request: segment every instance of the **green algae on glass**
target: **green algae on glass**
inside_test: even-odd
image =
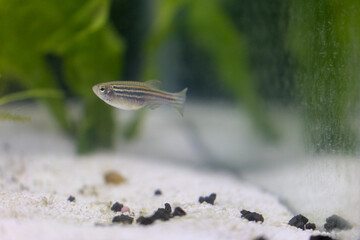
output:
[[[267,1],[259,0],[244,0],[240,1],[234,0],[224,0],[223,4],[237,28],[241,33],[245,41],[249,62],[248,64],[258,91],[260,95],[270,103],[280,104],[286,106],[291,106],[294,102],[295,98],[294,83],[294,69],[295,63],[292,55],[286,44],[287,39],[286,34],[288,32],[289,14],[290,1],[278,0]]]
[[[360,79],[359,62],[358,58],[360,41],[360,2],[347,0],[321,1],[293,0],[291,4],[289,30],[289,44],[298,62],[297,85],[305,117],[305,125],[308,147],[318,152],[341,152],[350,153],[355,151],[357,139],[353,126],[355,109],[358,101]]]

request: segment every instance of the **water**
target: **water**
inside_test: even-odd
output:
[[[220,12],[204,6],[204,13],[197,9],[197,4],[189,4],[179,9],[174,21],[176,27],[165,41],[161,57],[162,78],[184,83],[193,87],[189,92],[191,98],[209,101],[214,110],[212,116],[211,111],[204,105],[203,118],[193,119],[191,111],[188,117],[194,126],[205,158],[219,168],[236,169],[246,178],[279,195],[282,199],[295,214],[301,213],[311,218],[321,227],[329,215],[336,214],[344,216],[354,223],[359,222],[360,180],[357,173],[360,169],[359,156],[358,98],[359,94],[359,51],[360,35],[357,30],[359,23],[360,4],[355,1],[342,2],[338,1],[327,2],[285,1],[270,2],[256,1],[227,1],[218,5]],[[215,105],[210,101],[218,98],[238,103],[239,106],[227,111],[220,105]],[[223,34],[219,28],[227,29],[228,35]],[[222,64],[226,64],[228,73],[224,73]],[[223,12],[229,22],[223,21]],[[201,15],[206,15],[207,22],[203,19]],[[238,57],[233,56],[231,52],[237,53]],[[221,19],[216,24],[214,19]],[[215,41],[218,49],[214,50]]]
[[[33,116],[31,129],[23,124],[18,128],[4,126],[3,133],[10,142],[16,142],[16,132],[26,133],[19,145],[11,146],[13,153],[57,155],[52,141],[60,134],[65,149],[88,154],[105,149],[116,156],[133,156],[151,158],[163,163],[175,163],[199,170],[209,169],[226,173],[251,183],[277,197],[294,214],[304,214],[322,230],[326,218],[333,214],[342,216],[358,230],[360,219],[359,102],[360,1],[318,1],[202,0],[193,1],[141,0],[128,2],[117,0],[111,3],[94,1],[55,3],[44,6],[40,0],[27,6],[16,2],[0,3],[0,18],[0,43],[4,44],[0,56],[0,95],[8,94],[26,89],[55,88],[64,92],[64,98],[45,100],[48,110],[23,103],[0,108],[4,113]],[[117,80],[134,80],[160,79],[164,90],[175,92],[185,87],[189,88],[184,118],[179,117],[175,110],[166,107],[150,111],[132,113],[115,110],[98,100],[90,89],[95,83]],[[39,136],[41,145],[31,140],[31,135]],[[340,238],[348,237],[345,231],[334,234]],[[49,112],[55,121],[47,121]],[[24,27],[34,17],[30,27]]]

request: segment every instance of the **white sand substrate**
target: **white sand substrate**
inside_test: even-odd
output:
[[[136,155],[136,145],[127,153],[122,152],[121,148],[114,152],[100,152],[84,156],[76,156],[74,148],[74,142],[59,132],[46,114],[39,114],[31,108],[24,112],[34,118],[30,123],[0,122],[0,240],[34,239],[38,240],[57,239],[91,240],[96,239],[255,239],[263,235],[268,240],[309,239],[311,235],[328,235],[345,239],[356,239],[357,228],[349,231],[328,233],[309,230],[304,231],[286,224],[294,215],[275,195],[265,192],[256,186],[224,171],[203,169],[200,164],[182,164],[196,160],[189,161],[192,150],[184,151],[184,155],[179,154],[176,161],[167,155],[167,161],[148,156],[143,149]],[[135,219],[141,216],[148,216],[166,203],[170,203],[173,209],[178,206],[185,210],[188,215],[181,217],[175,217],[165,222],[159,220],[148,226],[136,224],[128,225],[111,223],[113,217],[118,215],[109,209],[116,200],[131,209],[131,214]],[[159,134],[172,136],[168,142],[170,147],[171,142],[179,140],[180,148],[189,144],[175,127],[166,129]],[[109,171],[115,171],[126,177],[126,182],[119,185],[110,185],[105,183],[104,174]],[[240,217],[242,209],[254,211],[263,215],[264,223],[251,222]],[[207,196],[212,193],[216,193],[217,197],[214,205],[198,202],[199,196]],[[155,189],[161,189],[163,194],[159,196],[154,195]],[[76,198],[75,202],[66,201],[70,194]]]
[[[252,186],[224,173],[204,172],[171,165],[164,166],[148,159],[142,160],[105,154],[99,154],[81,158],[62,154],[56,156],[48,155],[31,156],[8,159],[2,157],[1,162],[8,162],[1,178],[0,209],[0,239],[137,239],[141,238],[152,239],[164,239],[171,236],[171,239],[251,239],[263,235],[270,239],[308,239],[314,231],[304,231],[286,225],[292,215],[274,196],[263,192]],[[129,226],[122,225],[110,226],[112,219],[116,214],[109,209],[116,200],[130,208],[135,218],[152,213],[167,202],[174,208],[179,205],[188,214],[183,217],[176,217],[167,222],[158,221],[149,227],[136,224]],[[120,172],[127,180],[123,185],[106,185],[102,176],[109,170]],[[263,214],[265,220],[263,224],[255,223],[240,218],[240,212],[243,208]],[[215,205],[198,202],[198,197],[208,195],[213,192],[217,194]],[[77,197],[75,202],[66,201],[69,195]],[[164,193],[160,196],[154,195],[155,189],[160,189]],[[95,226],[102,223],[106,226]],[[83,193],[79,193],[81,188]]]

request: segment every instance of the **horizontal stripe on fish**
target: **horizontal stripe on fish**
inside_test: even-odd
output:
[[[163,91],[153,88],[151,88],[147,86],[130,86],[126,85],[122,86],[116,85],[114,85],[112,86],[114,90],[125,90],[129,91],[134,90],[141,90],[155,92],[161,94],[172,96],[173,96],[173,93],[168,93],[170,92]]]
[[[114,88],[114,92],[118,94],[131,94],[142,95],[140,94],[147,95],[156,96],[161,97],[167,99],[178,100],[180,101],[185,99],[181,96],[174,96],[173,94],[158,92],[160,91],[156,91],[145,89],[146,90],[141,90],[130,88],[125,89],[121,88],[121,89]]]
[[[145,94],[134,94],[122,93],[114,92],[115,94],[115,96],[128,99],[139,100],[147,101],[148,100],[152,101],[161,100],[166,102],[175,103],[176,103],[183,100],[179,99],[172,99],[160,96],[156,96]]]
[[[115,91],[114,94],[117,96],[121,97],[123,95],[131,96],[144,97],[153,97],[155,99],[160,99],[170,101],[183,101],[183,99],[181,98],[174,97],[174,98],[166,96],[156,95],[156,94],[140,92],[119,92]]]

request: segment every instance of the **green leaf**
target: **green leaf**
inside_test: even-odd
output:
[[[86,38],[76,43],[72,48],[68,49],[64,55],[64,65],[67,84],[72,91],[77,95],[81,96],[86,102],[85,109],[85,113],[81,122],[78,134],[78,149],[79,153],[85,153],[99,147],[103,147],[108,148],[112,146],[112,142],[114,129],[114,125],[112,113],[113,108],[109,106],[98,98],[92,91],[92,86],[101,82],[107,82],[116,80],[120,74],[121,69],[122,43],[112,28],[108,24],[101,29],[93,33]]]
[[[5,120],[16,121],[23,122],[30,121],[30,118],[29,117],[19,116],[18,115],[8,114],[0,113],[0,120]]]
[[[46,50],[54,51],[58,53],[62,53],[65,51],[78,41],[80,41],[84,38],[102,28],[106,23],[108,17],[109,5],[109,0],[91,0],[79,4],[75,2],[78,8],[75,12],[72,11],[69,18],[64,15],[61,16],[61,21],[66,23],[66,25],[62,24],[59,28],[48,37],[42,48]]]
[[[112,107],[104,103],[100,100],[96,98],[92,98],[85,102],[85,111],[79,126],[77,134],[77,152],[80,154],[85,154],[93,151],[98,148],[110,148],[113,146],[114,134],[115,123],[113,114]]]
[[[91,89],[93,85],[102,82],[115,81],[121,73],[121,60],[123,49],[123,45],[120,39],[109,25],[92,34],[87,38],[82,41],[80,41],[67,51],[64,55],[64,63],[67,85],[77,94],[84,97],[95,96]]]
[[[62,92],[58,90],[50,89],[32,89],[34,90],[29,90],[21,92],[19,92],[7,95],[0,98],[0,106],[9,103],[16,101],[23,100],[31,98],[62,98],[63,96]]]
[[[173,23],[175,16],[181,8],[187,5],[187,3],[192,2],[189,0],[160,0],[155,5],[156,9],[156,13],[154,15],[154,19],[152,24],[152,28],[145,46],[146,56],[146,60],[145,79],[152,79],[157,77],[156,70],[157,68],[155,59],[159,49],[167,38],[172,34],[174,30]]]
[[[48,53],[53,53],[62,54],[74,45],[81,41],[100,29],[105,25],[107,18],[109,6],[109,0],[88,0],[66,1],[58,0],[46,1],[38,0],[26,1],[14,0],[10,1],[4,0],[0,0],[0,43],[1,47],[0,54],[0,74],[14,77],[20,81],[26,88],[58,88],[57,84],[46,63],[45,56]],[[67,118],[66,107],[64,101],[51,99],[46,101],[51,111],[61,126],[65,129],[69,130],[69,122]]]
[[[31,90],[20,92],[15,93],[4,96],[0,98],[0,106],[9,103],[21,100],[23,100],[31,98],[62,98],[63,96],[62,92],[57,90],[51,89],[33,89],[35,90]],[[30,118],[22,116],[15,115],[9,114],[0,114],[0,120],[24,121],[28,121],[31,119]]]

